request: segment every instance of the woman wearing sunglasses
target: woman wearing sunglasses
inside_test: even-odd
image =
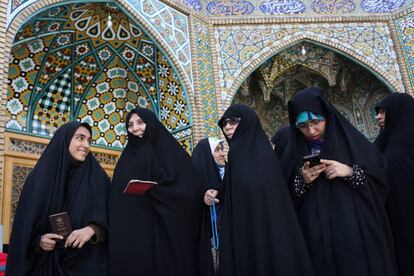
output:
[[[247,106],[237,104],[229,107],[219,121],[219,125],[225,136],[230,148],[224,181],[224,195],[222,195],[222,202],[223,208],[221,221],[220,258],[220,275],[226,275],[249,276],[288,275],[292,276],[313,275],[313,269],[307,250],[286,185],[278,159],[273,150],[255,112]]]

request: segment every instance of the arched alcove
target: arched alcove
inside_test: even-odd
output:
[[[325,48],[307,42],[303,42],[282,51],[270,58],[260,66],[247,78],[233,98],[233,103],[246,103],[256,110],[269,137],[279,128],[288,123],[287,102],[295,93],[309,86],[319,86],[331,101],[343,115],[371,140],[375,138],[379,130],[374,119],[374,106],[390,92],[386,85],[366,69],[353,61]]]

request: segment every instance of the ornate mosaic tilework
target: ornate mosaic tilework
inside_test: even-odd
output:
[[[394,12],[400,10],[405,6],[412,4],[412,0],[171,0],[188,7],[193,11],[209,16],[236,16],[241,15],[245,16],[270,15],[287,15],[304,14],[314,16],[320,14],[352,14],[357,16],[375,13],[381,13]],[[167,22],[163,28],[168,28],[172,31],[175,27],[174,24],[167,26],[171,21],[170,15],[177,12],[164,4],[155,0],[126,0],[136,9],[138,13],[146,17],[146,19],[155,29],[159,28],[159,23]],[[9,0],[9,5],[7,15],[7,26],[16,15],[20,11],[29,5],[40,0]],[[176,40],[173,34],[164,41]],[[167,14],[164,9],[168,9]]]
[[[323,41],[331,46],[338,45],[347,49],[353,53],[354,57],[362,61],[366,61],[376,65],[380,70],[380,74],[399,85],[396,89],[404,90],[400,73],[389,30],[387,25],[382,23],[367,23],[361,24],[352,23],[348,24],[318,24],[278,26],[248,26],[220,27],[215,30],[215,38],[217,42],[217,52],[221,53],[218,57],[220,86],[222,90],[222,98],[223,100],[230,96],[229,93],[235,83],[239,82],[239,76],[245,68],[248,68],[253,60],[259,59],[270,51],[275,51],[284,47],[288,44],[294,42],[299,38],[313,38],[319,41]]]
[[[208,14],[212,15],[221,16],[225,16],[248,15],[253,13],[255,9],[254,5],[249,1],[241,0],[232,0],[230,1],[212,1],[207,4],[206,9],[208,13]]]
[[[139,84],[138,77],[136,73],[132,71],[124,64],[120,61],[120,57],[115,57],[107,66],[91,86],[90,91],[83,100],[77,118],[81,121],[86,122],[92,126],[92,139],[99,145],[121,148],[126,142],[126,136],[127,136],[124,119],[127,113],[138,105],[145,108],[150,108],[154,106],[143,88]]]
[[[346,13],[350,13],[355,10],[356,5],[355,4],[352,0],[314,0],[311,6],[312,10],[319,14],[331,14]]]
[[[159,103],[160,101],[159,115],[162,122],[169,131],[176,131],[188,128],[192,124],[189,106],[186,104],[188,100],[182,92],[182,88],[177,77],[176,73],[171,70],[171,67],[168,66],[166,58],[163,56],[158,56],[158,63],[159,93]]]
[[[194,20],[194,28],[196,33],[198,34],[195,40],[195,47],[197,51],[196,56],[197,54],[198,59],[196,64],[194,64],[195,68],[198,73],[198,79],[200,86],[200,91],[195,91],[195,93],[200,95],[202,110],[203,127],[205,131],[205,136],[220,136],[220,131],[217,125],[218,116],[217,112],[216,97],[214,87],[214,81],[213,70],[210,65],[212,58],[210,43],[210,37],[207,26],[201,20]]]
[[[410,80],[413,87],[414,87],[414,13],[412,13],[395,21],[395,23],[397,30],[399,41],[403,54],[405,62],[409,75]]]
[[[181,139],[192,139],[191,127],[192,123],[186,92],[177,74],[166,57],[142,31],[140,27],[112,4],[72,4],[45,11],[24,26],[17,34],[10,59],[7,111],[8,120],[6,128],[47,136],[51,136],[59,126],[71,120],[87,121],[92,127],[94,143],[104,146],[120,148],[124,146],[126,141],[124,118],[127,112],[137,106],[152,109],[171,132],[190,130],[189,134]],[[108,13],[112,18],[112,24],[108,25]],[[60,22],[59,26],[51,24],[51,21]],[[35,32],[44,32],[39,37]],[[48,18],[55,15],[59,18]]]
[[[392,12],[395,11],[400,8],[405,4],[405,0],[362,0],[361,3],[361,9],[367,12],[376,13]]]
[[[197,11],[201,11],[202,9],[202,2],[199,0],[182,0],[182,3],[188,6],[194,10]]]
[[[45,135],[52,135],[59,126],[70,121],[71,97],[71,88],[72,84],[71,77],[72,73],[71,69],[69,69],[62,74],[61,74],[46,88],[42,91],[40,99],[36,103],[33,114],[31,125],[29,125],[29,131],[36,134]]]
[[[233,98],[233,103],[244,103],[255,109],[267,134],[270,138],[277,129],[288,123],[287,101],[297,92],[310,85],[315,85],[323,90],[328,98],[341,113],[371,141],[378,135],[379,129],[375,120],[374,107],[378,102],[389,94],[388,89],[374,76],[361,66],[329,50],[316,46],[306,44],[307,53],[311,58],[305,58],[300,51],[290,48],[282,51],[269,59],[247,78],[248,85],[243,85]],[[335,77],[337,84],[333,84],[328,74],[320,70],[330,65],[333,71],[340,71]],[[266,100],[265,90],[271,91]],[[261,82],[267,82],[264,90]],[[319,62],[322,66],[314,66]]]
[[[297,0],[272,0],[270,1],[264,1],[259,7],[261,11],[265,14],[299,14],[304,12],[306,8],[305,4],[301,1]]]
[[[180,143],[187,152],[187,153],[191,155],[193,147],[193,144],[192,133],[191,129],[188,129],[183,131],[174,133],[173,135],[176,140]]]
[[[160,37],[171,50],[177,59],[177,60],[184,71],[189,82],[193,84],[192,70],[191,65],[191,54],[189,42],[189,33],[188,20],[187,16],[157,0],[126,0],[138,13],[142,15],[146,22],[154,28]]]

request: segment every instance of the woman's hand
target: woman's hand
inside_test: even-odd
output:
[[[320,159],[321,163],[326,165],[326,167],[325,174],[328,179],[332,179],[336,177],[347,177],[352,175],[353,171],[352,167],[346,165],[334,160],[332,160]]]
[[[65,244],[65,248],[69,246],[75,248],[82,248],[82,246],[92,238],[95,233],[94,229],[90,226],[86,226],[86,227],[72,231],[71,233],[66,240]]]
[[[210,206],[214,203],[219,203],[219,200],[216,198],[218,194],[218,191],[213,189],[210,189],[206,191],[204,197],[204,203],[209,206]]]
[[[39,242],[39,246],[45,251],[50,251],[54,250],[56,244],[56,240],[62,240],[63,238],[63,236],[51,233],[47,233],[47,234],[42,235]]]
[[[303,178],[305,183],[308,184],[312,183],[326,168],[326,165],[324,164],[320,164],[309,168],[310,162],[305,162],[302,169]]]

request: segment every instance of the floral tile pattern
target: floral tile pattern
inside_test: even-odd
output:
[[[385,79],[396,84],[395,88],[404,91],[401,76],[388,26],[383,23],[367,23],[359,24],[355,23],[343,24],[299,24],[268,26],[258,26],[248,25],[231,27],[221,26],[215,30],[214,34],[216,39],[218,56],[220,88],[222,92],[222,99],[229,97],[229,92],[235,93],[233,84],[240,84],[240,74],[254,62],[270,52],[275,52],[286,47],[291,43],[296,43],[299,39],[310,38],[334,47],[344,48],[362,63],[367,62],[373,64],[380,75]]]
[[[414,13],[412,13],[395,21],[396,26],[399,39],[405,62],[408,72],[411,84],[414,88]]]
[[[126,0],[138,13],[142,15],[146,22],[154,28],[167,47],[169,47],[184,71],[189,82],[193,84],[192,70],[191,65],[191,53],[190,49],[188,20],[187,16],[157,0]]]
[[[194,19],[194,27],[195,31],[198,35],[195,41],[194,47],[197,49],[197,61],[194,65],[198,74],[198,79],[200,86],[200,91],[195,92],[200,95],[203,115],[202,117],[203,121],[203,127],[206,136],[220,136],[220,131],[217,125],[218,116],[217,112],[216,97],[214,86],[214,79],[212,66],[210,66],[212,58],[210,43],[210,37],[207,25],[198,19]]]

